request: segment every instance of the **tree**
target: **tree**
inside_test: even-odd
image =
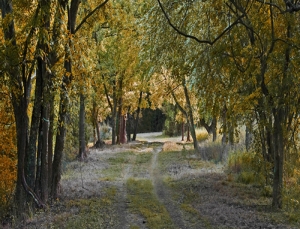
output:
[[[296,45],[297,41],[293,38],[297,33],[297,23],[292,22],[296,17],[287,13],[298,11],[298,5],[290,1],[278,2],[247,1],[243,2],[232,0],[225,4],[220,3],[213,6],[206,3],[194,3],[190,2],[174,5],[163,3],[158,0],[158,4],[167,22],[174,31],[190,40],[195,40],[202,48],[202,44],[213,45],[213,52],[210,61],[217,60],[215,53],[224,59],[217,62],[221,64],[222,72],[220,77],[231,93],[227,93],[226,108],[226,116],[239,113],[245,117],[254,117],[241,111],[246,106],[240,102],[244,99],[251,102],[246,111],[253,109],[256,113],[262,153],[272,161],[274,168],[273,191],[273,207],[282,208],[283,169],[284,165],[284,158],[289,151],[290,145],[289,137],[294,135],[290,127],[296,125],[298,112],[297,104],[299,95],[292,86],[299,80],[298,75],[294,70],[294,65],[293,61],[297,59]],[[208,16],[200,24],[191,19],[197,4],[201,4],[200,14]],[[176,22],[174,14],[178,12],[192,12],[180,21]],[[203,28],[212,28],[196,30],[194,24],[198,24]],[[196,31],[200,31],[197,36],[193,35]],[[213,90],[218,90],[215,86]],[[241,96],[242,100],[237,97]]]

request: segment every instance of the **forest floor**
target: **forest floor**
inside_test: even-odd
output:
[[[201,228],[234,228],[238,229],[247,228],[300,228],[300,225],[290,224],[284,212],[276,212],[271,209],[271,199],[261,195],[258,187],[236,183],[225,171],[225,166],[221,163],[203,161],[191,149],[191,144],[182,144],[179,138],[161,138],[155,134],[138,136],[139,141],[117,146],[106,145],[103,149],[92,149],[84,162],[74,161],[66,165],[62,180],[60,198],[53,203],[48,209],[28,216],[28,219],[18,228],[107,228],[128,229],[147,228],[151,229],[162,228],[180,228],[184,229]]]

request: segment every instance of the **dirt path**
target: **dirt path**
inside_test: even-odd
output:
[[[292,229],[300,228],[300,225],[289,225],[280,212],[275,213],[270,210],[270,199],[261,197],[258,188],[239,184],[228,180],[226,175],[223,171],[222,165],[202,161],[192,151],[186,152],[181,150],[168,152],[163,150],[163,143],[146,143],[137,142],[119,146],[109,146],[102,150],[92,150],[86,161],[82,162],[75,161],[69,164],[62,179],[62,193],[59,201],[52,205],[47,211],[36,215],[17,228],[92,228],[133,229],[155,229],[159,228],[196,229],[202,228],[215,229],[254,229],[258,228],[275,229]],[[160,212],[155,213],[147,204],[143,206],[143,202],[147,203],[147,198],[140,194],[139,201],[142,205],[142,210],[133,205],[133,199],[129,198],[130,192],[128,185],[128,181],[133,181],[137,184],[148,181],[152,184],[154,197],[166,210],[172,222],[172,226],[150,226],[149,217],[158,217]],[[139,189],[135,193],[139,196]]]
[[[157,162],[158,155],[161,151],[163,147],[158,147],[154,148],[153,153],[151,164],[150,175],[151,173],[151,178],[154,188],[156,194],[160,202],[163,203],[169,214],[174,224],[177,228],[186,228],[186,227],[182,219],[182,215],[179,209],[178,210],[178,205],[170,198],[170,194],[164,184],[162,179],[163,179],[162,175],[160,173],[158,166],[158,160]]]

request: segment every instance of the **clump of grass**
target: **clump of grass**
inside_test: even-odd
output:
[[[163,205],[159,202],[154,193],[152,184],[150,180],[142,180],[128,179],[127,183],[128,197],[130,203],[130,207],[133,212],[140,214],[145,217],[148,228],[174,228],[173,223],[167,211]]]
[[[163,146],[163,150],[164,152],[173,151],[181,151],[183,148],[183,146],[178,144],[174,142],[165,142]]]

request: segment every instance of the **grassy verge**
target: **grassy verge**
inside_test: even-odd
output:
[[[128,198],[130,202],[130,207],[132,212],[134,213],[140,214],[145,218],[148,228],[152,229],[168,228],[172,229],[174,226],[170,217],[167,211],[163,205],[159,202],[154,193],[152,184],[150,180],[141,180],[129,179],[127,182]]]

